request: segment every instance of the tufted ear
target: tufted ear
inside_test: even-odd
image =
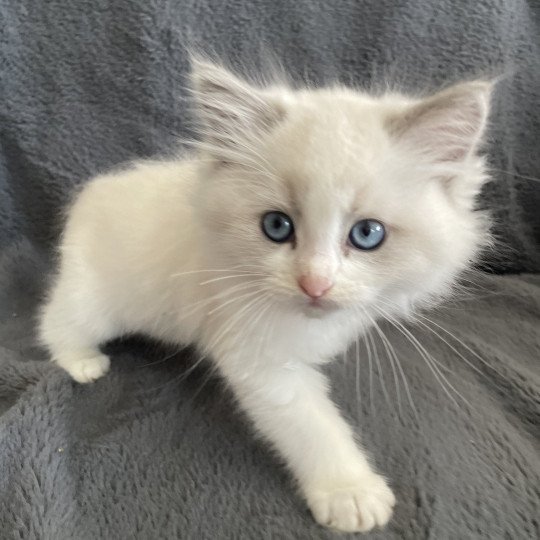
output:
[[[202,122],[201,133],[208,151],[221,161],[238,161],[238,154],[244,153],[256,139],[273,128],[285,116],[285,108],[276,91],[256,87],[237,77],[224,68],[209,61],[193,58],[191,78],[194,97],[199,117]]]
[[[464,161],[476,151],[483,135],[487,121],[492,84],[484,81],[473,81],[455,85],[430,97],[422,100],[411,106],[405,112],[391,120],[390,131],[406,144],[434,163],[455,163]]]

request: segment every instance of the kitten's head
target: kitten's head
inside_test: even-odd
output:
[[[293,90],[281,85],[255,88],[219,66],[195,60],[192,77],[198,113],[202,125],[200,211],[207,235],[206,241],[217,267],[236,269],[236,273],[248,272],[275,301],[310,315],[327,313],[337,309],[367,309],[373,307],[389,311],[446,295],[459,273],[468,267],[488,239],[486,215],[474,210],[476,197],[486,179],[483,159],[476,154],[486,125],[491,84],[481,81],[461,83],[427,98],[414,99],[395,94],[374,96],[341,87]]]

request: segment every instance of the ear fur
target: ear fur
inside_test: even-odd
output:
[[[209,151],[216,158],[221,161],[238,160],[238,152],[243,151],[255,140],[273,128],[285,116],[285,108],[277,92],[256,87],[239,78],[220,65],[198,58],[192,58],[191,82],[198,115],[202,123],[201,133]]]
[[[487,121],[492,84],[485,81],[474,81],[457,84],[411,106],[402,114],[391,120],[389,129],[395,136],[415,149],[434,163],[455,163],[462,162],[475,153],[484,133]]]

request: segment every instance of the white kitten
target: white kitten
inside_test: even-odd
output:
[[[59,273],[42,314],[40,333],[55,362],[81,383],[94,381],[109,370],[109,360],[97,347],[106,340],[128,332],[143,332],[177,344],[195,344],[202,353],[210,355],[258,430],[275,446],[290,468],[318,523],[346,531],[366,531],[389,521],[395,498],[382,477],[376,474],[328,395],[328,383],[316,367],[345,349],[354,338],[381,315],[400,316],[416,304],[430,302],[448,293],[458,274],[469,265],[487,239],[487,217],[474,210],[474,200],[486,178],[483,160],[476,154],[487,118],[490,84],[483,82],[462,83],[423,100],[388,94],[377,97],[342,87],[294,91],[280,85],[256,89],[217,65],[195,59],[192,78],[202,136],[197,155],[174,161],[141,163],[125,170],[96,178],[85,187],[70,210],[62,241]]]

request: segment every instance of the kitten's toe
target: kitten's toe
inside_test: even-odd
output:
[[[316,521],[325,526],[330,527],[346,532],[366,532],[375,527],[382,527],[390,520],[395,502],[395,497],[383,478],[375,474],[371,474],[352,486],[335,486],[332,490],[314,492],[309,498],[309,504]]]
[[[62,362],[61,365],[71,376],[76,381],[80,383],[89,383],[93,382],[107,373],[110,367],[110,360],[107,355],[99,354],[89,358],[81,358],[73,359],[69,362]]]

